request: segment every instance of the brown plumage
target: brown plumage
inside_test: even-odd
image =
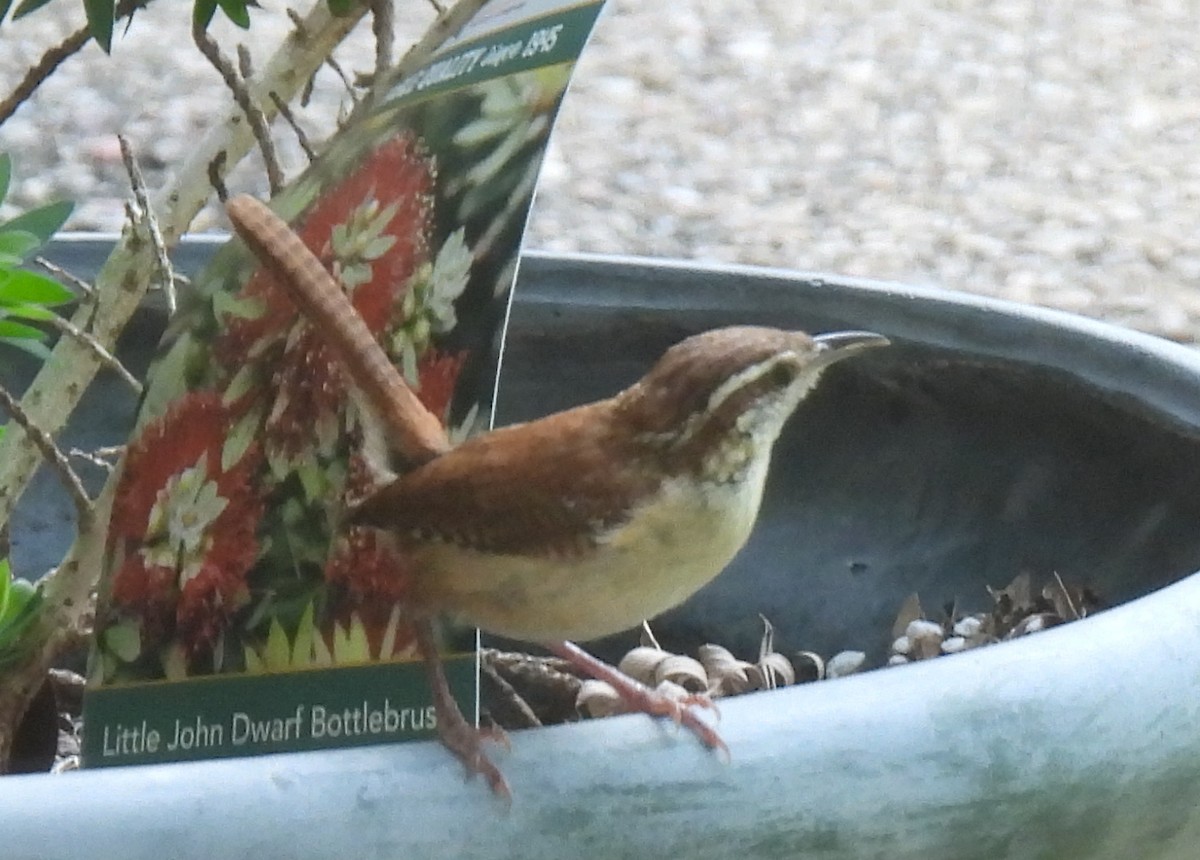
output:
[[[640,465],[638,454],[629,440],[603,430],[596,416],[608,408],[608,401],[553,415],[540,421],[502,428],[468,440],[452,451],[400,476],[352,509],[346,520],[348,525],[367,525],[387,530],[408,546],[436,541],[453,543],[482,552],[536,556],[573,556],[594,545],[597,532],[621,521],[627,513],[621,501],[631,491],[649,493],[656,479]],[[573,464],[569,470],[561,466],[565,459]]]
[[[349,513],[348,523],[382,528],[406,546],[413,562],[414,629],[429,672],[441,739],[470,770],[484,773],[497,793],[508,794],[506,781],[481,748],[479,735],[457,709],[441,667],[429,618],[435,611],[455,611],[489,631],[537,642],[616,688],[631,708],[670,718],[692,730],[708,747],[725,748],[718,734],[690,708],[707,700],[697,696],[680,701],[652,691],[564,640],[592,638],[625,629],[681,602],[721,571],[747,539],[757,514],[772,446],[783,424],[829,363],[887,341],[878,335],[850,332],[818,337],[766,328],[736,327],[699,334],[670,349],[645,378],[613,398],[479,436],[452,450],[436,419],[424,409],[357,316],[349,300],[303,243],[261,203],[243,195],[226,203],[233,226],[325,338],[383,425],[391,444],[412,468],[373,494]]]
[[[346,523],[384,529],[406,548],[414,560],[414,599],[430,611],[452,611],[490,632],[537,641],[593,638],[626,629],[679,603],[719,573],[747,539],[757,513],[771,447],[785,420],[831,361],[883,340],[876,335],[848,334],[836,341],[768,328],[732,327],[696,335],[671,348],[643,379],[612,398],[478,436],[392,480],[349,512]]]

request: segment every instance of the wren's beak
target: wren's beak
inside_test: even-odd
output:
[[[890,343],[889,339],[879,334],[865,331],[845,331],[817,335],[813,337],[818,349],[816,360],[824,366],[870,348],[885,346]]]

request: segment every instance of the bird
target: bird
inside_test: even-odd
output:
[[[803,332],[751,326],[735,326],[699,333],[670,348],[639,382],[610,398],[479,435],[390,481],[347,512],[345,524],[379,529],[394,537],[413,561],[413,601],[424,610],[454,614],[490,633],[530,642],[587,641],[625,630],[678,605],[721,572],[749,538],[760,506],[773,445],[786,421],[831,364],[887,341],[868,332],[840,332],[812,337]]]
[[[761,326],[730,326],[696,334],[669,348],[640,381],[606,399],[477,435],[453,448],[433,417],[424,410],[324,267],[287,225],[251,196],[238,195],[225,204],[235,229],[327,341],[407,467],[389,476],[346,511],[340,526],[374,528],[398,543],[411,563],[413,627],[429,672],[441,739],[471,771],[484,774],[497,794],[509,795],[508,783],[480,746],[484,734],[465,721],[448,690],[429,619],[446,612],[494,634],[535,643],[612,685],[630,709],[670,718],[689,729],[708,747],[725,751],[723,740],[692,706],[712,707],[703,695],[674,699],[648,688],[574,644],[629,629],[685,601],[724,569],[749,538],[759,510],[774,444],[786,422],[830,365],[890,341],[876,332],[844,331],[816,335]]]

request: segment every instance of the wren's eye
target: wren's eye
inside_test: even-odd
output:
[[[797,368],[790,364],[781,363],[774,366],[768,373],[767,377],[770,384],[775,387],[784,388],[791,384],[795,379],[797,375]]]

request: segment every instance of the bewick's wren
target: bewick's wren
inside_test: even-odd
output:
[[[719,736],[688,707],[703,702],[697,697],[679,702],[653,692],[571,644],[626,629],[677,605],[718,574],[743,545],[756,519],[773,444],[789,416],[831,363],[888,341],[872,332],[846,332],[817,336],[760,327],[733,327],[696,335],[671,348],[642,380],[610,399],[477,436],[452,449],[434,419],[424,411],[321,264],[283,223],[254,199],[241,196],[226,205],[236,229],[328,341],[413,468],[391,480],[350,511],[346,522],[386,530],[412,554],[417,637],[429,664],[443,741],[472,769],[486,774],[496,791],[508,792],[502,776],[481,750],[478,737],[457,712],[442,674],[427,619],[432,612],[455,612],[488,631],[539,643],[610,683],[634,707],[682,722],[711,747],[724,748]]]

